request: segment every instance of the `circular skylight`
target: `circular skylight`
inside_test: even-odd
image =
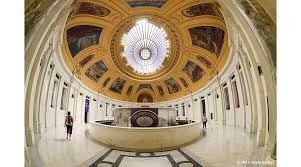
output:
[[[123,36],[122,43],[124,47],[124,51],[123,56],[125,56],[127,63],[133,68],[136,73],[141,74],[150,74],[155,72],[162,67],[162,64],[167,56],[168,56],[169,42],[167,39],[167,35],[164,29],[160,28],[153,24],[148,22],[145,18],[141,20],[137,21],[136,25],[130,29],[128,33]]]
[[[146,60],[150,58],[151,56],[151,54],[150,49],[146,48],[142,48],[140,52],[140,57],[144,60]]]

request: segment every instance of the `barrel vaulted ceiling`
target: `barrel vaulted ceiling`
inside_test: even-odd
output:
[[[112,98],[125,101],[137,102],[155,102],[176,99],[194,92],[205,86],[223,67],[228,56],[229,51],[227,30],[219,5],[216,1],[206,0],[202,1],[190,0],[109,0],[105,1],[87,0],[79,0],[74,2],[65,26],[62,49],[62,53],[64,60],[70,71],[84,83],[89,88],[99,93]],[[127,33],[136,25],[139,20],[147,20],[152,26],[161,29],[166,36],[168,51],[164,53],[165,58],[160,61],[161,66],[149,73],[139,73],[128,63],[129,59],[125,56],[124,47],[132,47],[124,43]],[[143,56],[140,63],[149,59],[153,53],[157,54],[157,50],[164,46],[158,46],[153,38],[143,48]],[[143,39],[139,42],[147,41],[149,39]],[[139,56],[142,52],[136,51]],[[150,31],[145,34],[153,33]]]

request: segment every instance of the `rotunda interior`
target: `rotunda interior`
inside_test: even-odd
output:
[[[252,0],[107,0],[25,0],[25,166],[121,166],[125,167],[146,166],[240,166],[259,163],[269,166],[276,166],[276,20],[275,1]],[[66,125],[70,127],[68,112],[72,118],[72,135],[66,139]]]

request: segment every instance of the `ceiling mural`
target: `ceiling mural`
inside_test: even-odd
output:
[[[160,96],[163,96],[164,94],[163,88],[159,85],[157,85],[158,93],[159,91]]]
[[[120,78],[117,78],[113,83],[109,89],[111,91],[116,93],[121,94],[123,88],[126,82],[126,81]]]
[[[180,91],[181,89],[181,88],[174,78],[170,78],[170,79],[164,81],[164,82],[166,85],[168,89],[170,95],[171,94],[172,94]]]
[[[191,61],[188,61],[185,66],[182,70],[182,71],[186,73],[192,81],[194,83],[198,81],[202,77],[204,72],[198,65]]]
[[[133,89],[133,85],[130,85],[128,88],[128,89],[126,93],[126,94],[128,97],[131,93]]]
[[[225,34],[223,30],[219,28],[210,26],[197,26],[199,27],[194,27],[189,29],[190,37],[191,35],[192,44],[203,48],[209,51],[214,54],[218,57],[220,55],[224,40],[224,36]]]
[[[108,71],[108,69],[102,60],[101,60],[97,62],[86,70],[85,75],[93,81],[97,83],[99,79],[100,79],[102,75]]]
[[[198,55],[195,57],[201,62],[206,65],[207,68],[210,69],[213,67],[210,61],[208,61],[205,57]]]
[[[189,87],[188,86],[187,82],[181,77],[179,77],[180,81],[181,81],[185,88]]]
[[[219,5],[217,1],[198,1],[190,0],[180,1],[158,0],[137,0],[103,1],[90,0],[88,1],[77,1],[73,4],[67,20],[62,39],[64,39],[61,48],[66,65],[70,70],[85,85],[94,91],[114,99],[132,102],[159,102],[177,99],[187,95],[187,88],[192,92],[195,92],[207,85],[208,82],[216,76],[216,71],[221,71],[227,60],[229,52],[227,29]],[[139,57],[139,63],[145,67],[142,72],[134,68],[129,62],[132,60],[138,62]],[[153,65],[158,58],[158,53],[162,53],[164,60],[156,69]],[[136,48],[133,59],[127,57],[130,51],[127,46],[134,43],[133,47]],[[154,37],[154,27],[156,27],[162,38]],[[158,44],[154,45],[150,42],[151,36],[158,40]],[[134,34],[144,34],[143,38],[137,38]],[[144,29],[134,27],[144,27]]]
[[[111,77],[108,77],[103,83],[102,87],[106,87],[106,86],[111,79]]]
[[[143,93],[139,95],[137,99],[137,102],[144,103],[148,103],[153,102],[153,98],[150,94],[146,93]]]
[[[181,12],[184,16],[189,17],[194,17],[204,15],[210,15],[219,17],[223,19],[223,17],[221,11],[219,9],[219,4],[217,3],[201,3],[187,8],[181,11],[183,12]]]
[[[85,63],[86,64],[91,60],[93,60],[91,59],[95,56],[94,55],[90,55],[84,58],[84,59],[79,62],[81,63],[79,63],[81,67],[84,67]]]
[[[154,91],[151,85],[149,84],[140,84],[136,92],[137,92],[142,89],[144,89],[142,88],[148,89],[154,92]]]
[[[100,17],[104,17],[109,15],[110,14],[110,10],[100,5],[94,3],[86,2],[79,2],[73,7],[68,17],[68,19],[69,19],[74,16],[82,14],[92,15]]]
[[[72,57],[73,57],[82,50],[88,47],[99,43],[100,33],[101,35],[102,29],[103,28],[89,25],[80,25],[71,28],[67,30],[67,40],[69,49]]]
[[[167,0],[126,0],[126,1],[130,7],[135,7],[144,6],[155,7],[160,8],[165,4]]]

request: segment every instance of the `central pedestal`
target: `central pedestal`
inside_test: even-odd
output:
[[[176,111],[172,108],[120,108],[113,110],[114,114],[114,116],[113,125],[121,127],[162,127],[173,126],[177,125],[176,120]]]

